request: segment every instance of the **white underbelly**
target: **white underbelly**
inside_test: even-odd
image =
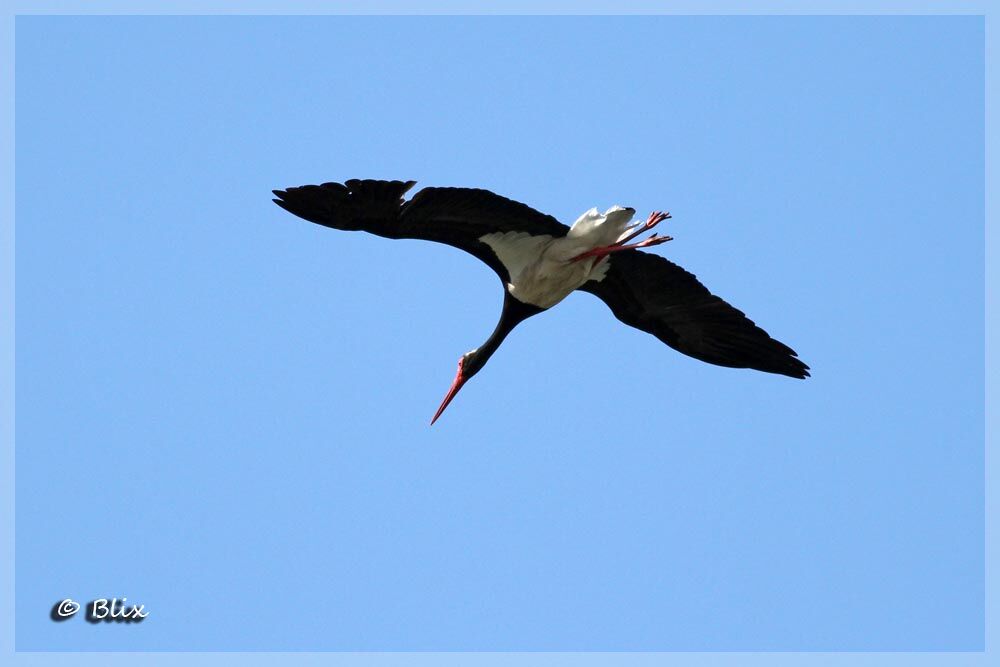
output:
[[[602,280],[607,270],[607,260],[596,262],[592,259],[572,262],[572,258],[590,249],[592,244],[571,239],[547,236],[533,236],[523,232],[507,232],[484,235],[480,240],[490,246],[507,269],[510,279],[507,285],[508,292],[520,301],[545,309],[552,307],[589,280]]]

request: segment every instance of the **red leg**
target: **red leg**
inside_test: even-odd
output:
[[[655,246],[673,240],[671,236],[660,236],[654,235],[639,243],[628,245],[616,245],[594,248],[575,257],[570,261],[578,261],[590,257],[595,257],[599,259],[612,253],[627,250]]]

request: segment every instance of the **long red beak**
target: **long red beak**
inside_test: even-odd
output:
[[[463,374],[464,357],[459,360],[457,373],[450,387],[441,404],[430,423],[432,425],[434,424],[457,394],[468,378]]]

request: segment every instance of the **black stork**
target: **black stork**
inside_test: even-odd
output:
[[[482,346],[460,356],[456,376],[430,424],[436,421],[464,384],[481,369],[517,324],[556,305],[574,290],[586,291],[602,299],[621,322],[652,334],[677,351],[702,361],[726,367],[746,368],[798,378],[809,377],[808,368],[792,349],[769,336],[741,312],[707,290],[695,276],[661,256],[638,250],[672,240],[656,233],[637,243],[628,243],[672,216],[654,211],[644,223],[631,223],[635,209],[615,206],[602,213],[592,207],[570,227],[526,205],[481,189],[430,186],[403,200],[416,181],[349,180],[344,183],[327,183],[275,190],[275,204],[306,220],[339,230],[367,232],[390,239],[420,239],[452,245],[480,259],[498,274],[505,288],[502,313],[494,332]]]

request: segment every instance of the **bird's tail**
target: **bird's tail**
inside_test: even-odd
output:
[[[372,226],[392,220],[398,216],[404,194],[417,182],[405,181],[355,180],[338,183],[327,183],[288,188],[284,190],[274,190],[275,203],[291,213],[309,221],[329,227],[345,231],[370,230]]]

